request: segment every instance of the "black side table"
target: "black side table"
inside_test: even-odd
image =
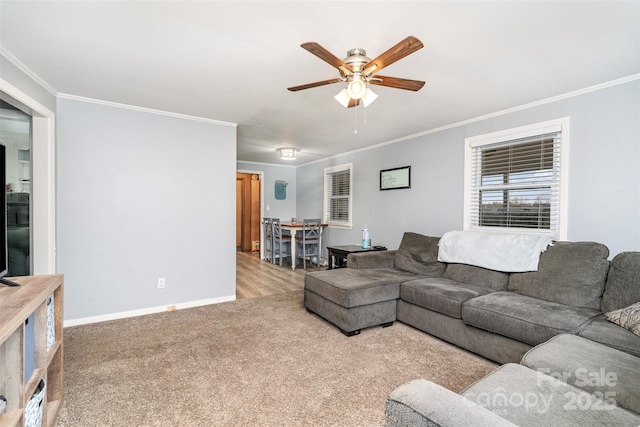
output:
[[[327,247],[328,255],[328,269],[341,268],[346,267],[347,256],[351,253],[357,253],[375,251],[383,251],[388,249],[386,247],[378,246],[374,246],[367,249],[363,249],[361,245],[345,245],[343,246],[337,246]]]

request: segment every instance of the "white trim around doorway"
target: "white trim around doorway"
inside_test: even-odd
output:
[[[32,242],[33,274],[50,274],[56,272],[55,181],[55,113],[50,110],[0,77],[0,90],[24,106],[31,110],[32,122],[32,173],[33,177],[32,190],[33,195],[32,204]]]

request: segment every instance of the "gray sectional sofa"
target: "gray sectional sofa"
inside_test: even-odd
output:
[[[562,351],[551,345],[554,339],[563,344],[568,358],[572,351],[580,361],[587,357],[578,350],[585,341],[596,359],[584,363],[605,369],[613,364],[600,356],[630,358],[630,364],[640,359],[640,336],[606,319],[606,313],[627,307],[640,301],[640,252],[623,252],[609,261],[609,250],[605,245],[593,242],[555,242],[540,255],[537,271],[511,273],[496,271],[465,264],[443,263],[438,261],[438,238],[407,232],[397,250],[350,254],[347,262],[348,268],[308,273],[305,278],[304,304],[307,309],[334,324],[346,335],[356,335],[363,329],[374,326],[388,326],[397,320],[504,365],[497,371],[484,379],[495,389],[501,381],[531,393],[546,396],[539,388],[540,373],[534,370],[543,366],[527,366],[518,362],[527,360],[526,354],[546,354],[552,346],[555,351],[546,358],[563,360]],[[467,390],[467,396],[460,396],[423,381],[415,381],[393,393],[406,393],[405,399],[395,400],[391,394],[388,406],[393,414],[394,402],[403,401],[397,407],[410,408],[420,421],[415,425],[461,425],[465,422],[438,422],[422,416],[420,409],[424,399],[430,400],[439,395],[452,400],[442,407],[445,412],[457,407],[456,401],[475,394],[487,384],[480,384]],[[622,410],[622,416],[603,419],[620,421],[625,426],[638,413],[637,391],[630,399],[636,404]],[[578,393],[575,384],[552,385],[555,389],[549,395]],[[473,420],[487,419],[491,425],[500,411],[488,411],[484,415],[469,411]],[[539,419],[527,412],[523,417],[498,417],[504,423]],[[438,413],[437,408],[429,408],[430,413]],[[640,381],[632,384],[638,390]],[[397,420],[412,420],[404,416]],[[564,417],[566,411],[557,410]],[[617,412],[607,411],[599,415]]]
[[[640,337],[606,320],[604,313],[623,308],[640,301],[640,252],[624,252],[608,261],[609,251],[605,245],[593,242],[556,242],[541,254],[537,271],[520,273],[505,273],[465,264],[447,264],[438,261],[438,243],[441,238],[406,232],[397,250],[349,254],[347,264],[349,268],[312,272],[305,276],[304,304],[307,309],[334,324],[347,335],[355,335],[365,328],[380,325],[386,326],[397,320],[499,363],[518,363],[526,352],[556,335],[564,333],[576,334],[640,357]]]

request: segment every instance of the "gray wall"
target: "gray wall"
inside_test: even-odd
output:
[[[372,244],[396,248],[405,230],[438,236],[447,231],[463,228],[464,138],[567,116],[571,118],[571,132],[569,170],[569,194],[568,241],[597,241],[608,245],[612,256],[622,251],[640,251],[640,80],[629,82],[477,121],[424,135],[404,141],[346,154],[297,168],[297,215],[301,217],[322,211],[322,177],[324,167],[352,162],[354,178],[354,230],[329,229],[326,242],[333,245],[360,243],[361,229],[365,224],[371,231]],[[379,170],[408,165],[412,166],[411,189],[379,191]]]
[[[65,273],[65,318],[70,320],[218,298],[235,298],[235,179],[236,127],[68,99],[59,98],[57,128],[57,191],[58,271]],[[158,277],[166,277],[166,289],[157,289]]]

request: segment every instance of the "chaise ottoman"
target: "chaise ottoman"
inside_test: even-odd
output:
[[[413,273],[389,269],[376,269],[358,270],[347,268],[344,269],[328,270],[307,273],[305,277],[304,300],[305,307],[309,312],[314,313],[338,327],[346,336],[358,335],[362,329],[375,326],[390,326],[396,319],[396,302],[400,295],[400,283],[420,277]]]

